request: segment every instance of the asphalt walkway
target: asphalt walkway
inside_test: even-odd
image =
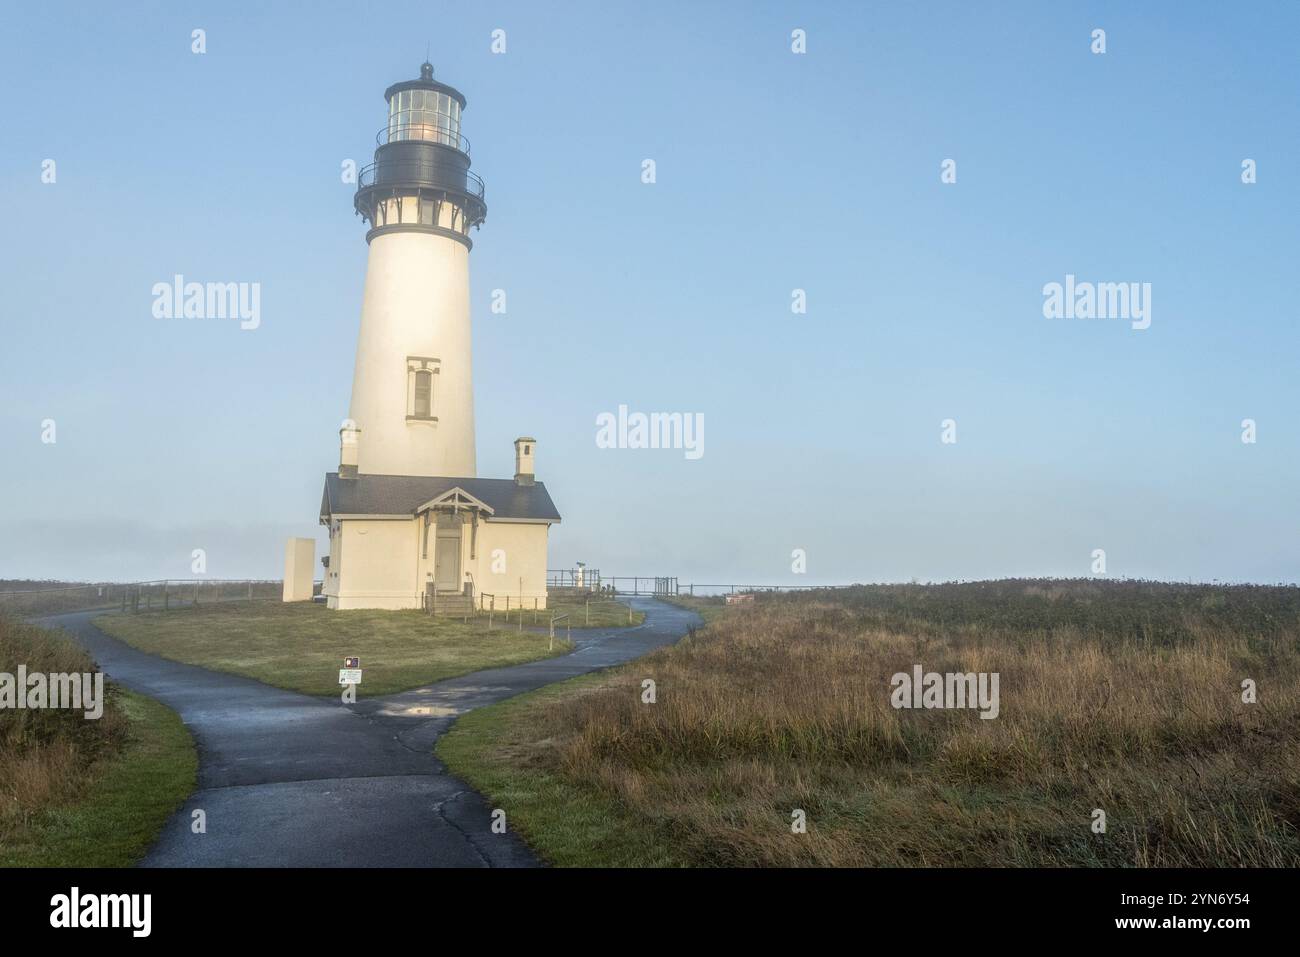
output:
[[[51,616],[40,623],[66,629],[84,645],[114,682],[162,701],[178,713],[196,739],[199,755],[198,789],[167,823],[144,866],[461,867],[538,865],[533,853],[511,832],[492,834],[490,806],[480,794],[450,774],[432,752],[437,739],[461,714],[564,679],[621,664],[675,641],[702,622],[693,612],[648,598],[631,598],[632,605],[647,617],[636,627],[574,631],[575,651],[563,656],[477,672],[383,698],[361,698],[353,705],[277,689],[253,680],[167,660],[136,650],[90,624],[102,611]],[[193,833],[191,823],[196,809],[206,812],[206,833]]]

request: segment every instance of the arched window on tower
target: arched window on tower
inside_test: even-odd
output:
[[[417,357],[407,357],[407,421],[437,422],[437,418],[434,414],[434,382],[440,368],[440,362],[437,358]]]
[[[432,380],[432,373],[427,370],[420,370],[415,373],[414,415],[418,418],[427,418],[431,416]]]

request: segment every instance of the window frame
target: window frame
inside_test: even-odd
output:
[[[440,373],[440,359],[432,357],[408,356],[406,360],[406,422],[411,423],[437,423],[438,417],[434,414],[436,406],[436,378]],[[417,414],[417,389],[420,374],[428,374],[428,415]]]

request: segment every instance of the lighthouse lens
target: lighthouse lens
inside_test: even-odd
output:
[[[417,90],[400,91],[390,99],[390,111],[388,133],[390,141],[415,139],[432,141],[459,148],[459,103],[447,94],[432,90]]]

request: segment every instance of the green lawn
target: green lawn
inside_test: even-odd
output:
[[[544,624],[553,616],[566,613],[570,616],[568,622],[571,628],[591,627],[596,628],[622,627],[640,625],[644,620],[644,613],[630,609],[628,605],[610,598],[595,596],[585,599],[569,595],[560,594],[549,597],[547,610],[539,612],[539,624]],[[526,626],[532,622],[531,612],[525,611],[524,622]],[[565,622],[559,622],[557,628],[562,627]]]
[[[714,621],[725,613],[728,607],[723,596],[712,596],[708,597],[687,595],[681,595],[662,599],[668,603],[689,609],[700,615],[706,625]]]
[[[67,804],[56,799],[5,829],[0,847],[0,867],[121,867],[133,865],[141,859],[169,816],[184,802],[196,783],[197,757],[190,734],[174,711],[149,698],[116,688],[109,704],[126,718],[126,735],[120,749],[89,766],[77,797]]]
[[[281,688],[321,696],[339,694],[338,673],[346,656],[360,656],[364,677],[357,693],[364,696],[385,695],[482,669],[524,662],[567,652],[571,646],[558,640],[550,653],[546,635],[499,626],[488,632],[483,617],[464,625],[460,620],[435,619],[419,611],[331,611],[318,603],[234,602],[135,614],[104,615],[95,622],[102,630],[144,651],[178,661],[249,677]]]

